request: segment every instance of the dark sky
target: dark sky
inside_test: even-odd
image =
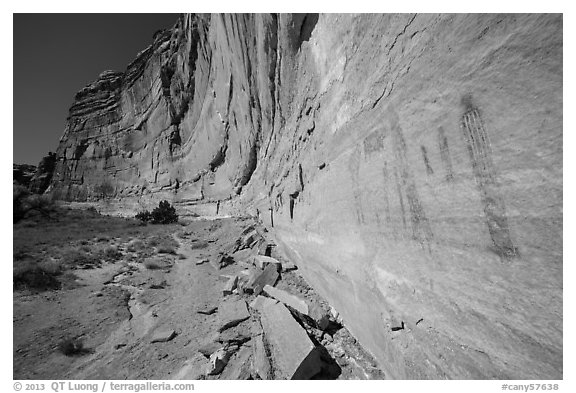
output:
[[[66,118],[76,92],[95,79],[103,70],[114,70],[125,71],[126,67],[135,57],[137,53],[151,44],[154,32],[163,28],[170,28],[178,18],[178,14],[14,14],[14,132],[13,163],[37,164],[49,151],[55,151],[65,126]]]

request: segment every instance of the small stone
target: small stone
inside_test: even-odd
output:
[[[196,260],[195,264],[197,265],[201,265],[205,263],[209,262],[209,259],[205,258],[197,260]]]
[[[206,315],[210,315],[217,311],[218,309],[218,307],[214,306],[210,306],[203,309],[197,310],[197,314],[198,313]]]
[[[169,330],[163,330],[155,333],[152,338],[150,342],[152,343],[159,342],[166,342],[171,340],[176,336],[176,332],[171,329],[167,329]]]
[[[282,272],[286,272],[294,270],[298,269],[297,268],[297,266],[291,262],[282,262]]]
[[[323,337],[323,341],[327,342],[325,343],[329,343],[333,342],[333,338],[330,334],[326,333],[324,333]]]
[[[210,356],[209,361],[206,372],[206,374],[211,375],[215,375],[220,373],[224,368],[228,362],[229,359],[232,354],[232,352],[224,348],[221,348],[216,351]]]

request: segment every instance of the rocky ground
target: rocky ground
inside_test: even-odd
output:
[[[14,350],[14,379],[381,379],[385,377],[369,354],[364,351],[341,323],[338,314],[300,276],[296,267],[276,250],[274,241],[265,230],[250,219],[190,219],[171,225],[141,225],[136,220],[101,216],[93,210],[63,210],[55,218],[31,217],[14,225]]]

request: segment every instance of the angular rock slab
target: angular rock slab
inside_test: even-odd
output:
[[[221,303],[218,310],[219,323],[218,332],[222,332],[228,328],[232,327],[249,318],[250,316],[246,303],[244,300],[236,298],[229,298]]]
[[[279,261],[271,257],[262,255],[256,255],[254,258],[254,264],[261,269],[265,269],[268,265],[273,264],[279,273],[282,269],[282,263]]]
[[[253,338],[252,355],[252,365],[255,372],[262,380],[267,380],[272,379],[272,372],[270,364],[270,361],[267,356],[263,339],[263,335],[260,335]]]
[[[156,332],[153,336],[150,342],[152,343],[161,342],[166,342],[171,340],[176,336],[176,332],[172,329],[167,329],[169,330],[164,330]]]
[[[247,343],[242,346],[240,350],[230,358],[219,379],[224,380],[247,380],[251,377],[252,363],[251,359],[252,355],[251,343]]]
[[[224,296],[232,294],[232,291],[237,288],[238,280],[238,276],[234,275],[235,276],[230,277],[226,283],[223,288],[223,294]]]
[[[269,264],[253,281],[251,280],[247,283],[246,289],[251,289],[254,294],[257,295],[261,293],[263,289],[266,285],[274,286],[279,276],[277,269],[273,264]]]
[[[322,366],[319,352],[309,338],[305,331],[296,321],[292,316],[289,310],[281,303],[266,305],[263,309],[261,320],[266,339],[269,344],[271,354],[275,367],[275,379],[309,379],[321,371]]]
[[[277,303],[277,300],[260,295],[259,295],[250,303],[249,307],[259,312],[262,312],[263,308],[264,307],[268,304],[273,304]]]
[[[198,353],[197,353],[186,361],[183,366],[171,379],[178,380],[197,380],[204,375],[205,369],[205,364],[206,360],[205,357]]]
[[[263,289],[264,293],[274,298],[288,306],[293,309],[304,315],[309,315],[309,308],[306,302],[302,299],[283,290],[266,285]]]

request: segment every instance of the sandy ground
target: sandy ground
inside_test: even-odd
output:
[[[230,218],[219,220],[190,220],[185,225],[153,226],[141,227],[129,220],[109,217],[99,220],[97,229],[90,231],[91,220],[83,220],[84,229],[60,240],[60,247],[71,247],[76,244],[93,245],[103,242],[117,249],[122,257],[90,269],[74,269],[74,278],[64,275],[68,281],[59,289],[36,290],[17,288],[13,295],[14,351],[14,379],[136,379],[227,378],[227,371],[211,377],[203,374],[209,360],[197,351],[207,344],[217,331],[218,311],[208,316],[196,311],[220,305],[223,300],[222,288],[229,275],[238,274],[249,265],[245,262],[236,262],[217,270],[212,263],[196,264],[203,259],[214,261],[219,253],[240,236],[242,231],[251,221]],[[326,349],[328,368],[316,378],[337,379],[381,379],[385,376],[377,367],[371,356],[363,350],[344,327],[329,333],[308,330],[310,337]],[[330,308],[295,271],[284,273],[276,286],[317,303],[325,309]],[[143,251],[130,246],[136,238],[144,241],[168,235],[174,240],[176,254],[158,253],[159,246]],[[37,238],[42,221],[36,224],[19,224],[15,231],[15,254],[23,246],[28,232],[35,231]],[[84,349],[73,355],[64,355],[59,346],[67,339],[81,340]],[[176,336],[168,342],[151,342],[154,335],[165,330],[175,330]],[[28,256],[37,258],[55,251],[39,240],[43,252],[35,254],[33,245]],[[258,325],[253,317],[237,327],[249,331]],[[95,234],[106,227],[115,228],[112,234],[99,239]],[[248,304],[254,295],[243,295]],[[124,220],[115,227],[116,220]]]

